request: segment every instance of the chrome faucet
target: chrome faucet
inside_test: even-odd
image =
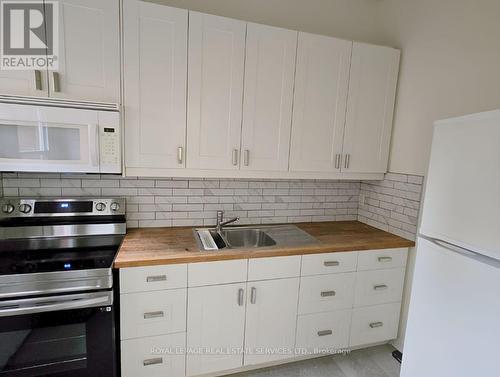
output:
[[[231,219],[224,221],[224,211],[220,210],[216,212],[218,213],[217,214],[216,231],[220,233],[225,225],[235,222],[239,220],[239,217],[235,217]]]

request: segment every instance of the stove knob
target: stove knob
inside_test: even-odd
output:
[[[104,211],[106,208],[106,204],[101,202],[100,202],[96,204],[96,210],[99,211]]]
[[[119,203],[115,202],[113,202],[112,204],[111,202],[110,209],[113,211],[117,211],[121,208],[120,207]]]
[[[8,214],[12,213],[14,211],[15,207],[11,204],[4,204],[2,207],[2,212]]]
[[[27,214],[31,211],[32,208],[30,204],[21,204],[19,207],[19,211],[22,213]]]

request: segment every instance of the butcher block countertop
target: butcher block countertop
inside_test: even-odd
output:
[[[226,249],[218,251],[200,251],[196,242],[192,227],[152,228],[129,229],[119,251],[114,264],[115,268],[146,266],[224,260],[296,255],[320,253],[364,250],[409,247],[413,247],[416,243],[356,221],[342,221],[337,222],[300,223],[294,224],[316,238],[319,242],[307,245],[279,247],[278,246],[254,249]]]

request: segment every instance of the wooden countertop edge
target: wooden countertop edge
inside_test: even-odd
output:
[[[183,256],[171,256],[147,257],[141,260],[136,259],[132,261],[116,261],[113,267],[117,269],[131,267],[138,267],[164,265],[174,264],[193,263],[216,261],[259,258],[300,255],[315,254],[337,252],[345,252],[394,248],[401,248],[414,247],[416,242],[400,238],[400,240],[388,243],[387,241],[378,244],[375,242],[368,246],[353,244],[349,246],[334,246],[327,244],[314,244],[293,248],[269,248],[252,251],[239,251],[209,252],[195,251]]]

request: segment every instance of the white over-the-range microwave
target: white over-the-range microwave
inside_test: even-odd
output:
[[[0,101],[0,171],[31,172],[121,173],[122,167],[120,120],[119,106],[106,104],[17,97],[15,98],[1,96]]]

